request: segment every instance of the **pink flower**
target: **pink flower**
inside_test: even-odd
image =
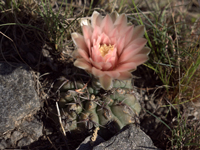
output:
[[[144,47],[147,41],[147,40],[143,38],[144,32],[144,26],[138,26],[136,27],[127,25],[127,19],[124,13],[120,15],[115,12],[107,15],[103,18],[98,12],[94,11],[91,18],[91,23],[84,19],[81,20],[81,24],[83,33],[83,37],[80,33],[72,33],[72,38],[77,47],[73,54],[77,58],[74,64],[77,67],[83,69],[92,74],[96,77],[98,77],[101,85],[105,90],[110,89],[112,85],[112,80],[115,79],[123,80],[131,78],[132,76],[131,72],[137,68],[137,66],[147,61],[150,48]]]

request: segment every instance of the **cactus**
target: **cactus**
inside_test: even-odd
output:
[[[113,86],[112,90],[108,91],[104,91],[103,95],[100,91],[100,88],[93,88],[94,86],[93,84],[85,86],[85,84],[81,82],[73,82],[62,78],[54,84],[54,91],[58,91],[60,96],[59,102],[59,106],[61,111],[62,116],[66,119],[63,123],[66,131],[79,130],[81,131],[93,129],[95,127],[100,127],[99,132],[105,130],[107,126],[111,125],[115,133],[121,129],[126,125],[131,123],[135,123],[135,118],[139,113],[141,108],[139,103],[135,96],[130,93],[132,86],[131,80],[125,81],[120,81],[116,80],[113,82]]]

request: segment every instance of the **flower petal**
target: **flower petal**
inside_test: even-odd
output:
[[[114,50],[107,52],[109,53],[105,55],[104,58],[104,62],[106,63],[110,63],[112,68],[114,68],[116,66],[118,59],[117,50],[115,47]]]
[[[116,36],[118,39],[119,33],[118,28],[114,28],[109,34],[110,39],[111,38],[114,38],[116,42]]]
[[[118,39],[117,44],[117,50],[118,56],[120,56],[125,46],[124,43],[125,45],[125,37],[122,37]]]
[[[92,27],[94,28],[96,26],[100,26],[101,22],[102,22],[103,18],[97,11],[94,11],[91,18]]]
[[[72,57],[77,58],[81,58],[81,56],[78,52],[77,48],[76,51],[75,49],[72,53]]]
[[[126,41],[125,39],[125,45],[126,45],[131,41],[133,40],[131,39],[133,35],[134,28],[133,24],[132,26],[128,26],[127,29],[126,34],[125,32],[125,37]]]
[[[105,71],[105,75],[106,74],[112,78],[115,79],[119,77],[120,75],[121,74],[117,71]]]
[[[98,38],[98,37],[101,33],[101,30],[99,26],[95,26],[93,30],[92,37],[92,41]]]
[[[145,29],[143,25],[139,25],[141,26],[136,26],[134,29],[133,33],[131,34],[133,34],[131,40],[132,41],[136,39],[136,38],[140,38],[144,35]]]
[[[83,25],[82,28],[85,41],[86,39],[90,39],[91,41],[92,34],[92,30],[90,26]]]
[[[85,42],[89,52],[90,57],[91,55],[91,46],[92,44],[90,39],[86,39]]]
[[[144,54],[149,55],[149,54],[151,50],[149,47],[145,47],[136,54]]]
[[[89,62],[89,60],[88,53],[84,50],[79,48],[78,50],[77,48],[78,53],[87,61]]]
[[[71,34],[73,42],[74,42],[77,47],[83,49],[87,49],[87,48],[84,38],[81,34],[75,32]]]
[[[122,28],[127,26],[127,18],[125,14],[124,13],[122,14],[118,17],[114,23],[114,26],[121,25]]]
[[[118,78],[115,78],[119,80],[124,80],[132,78],[133,76],[131,72],[120,72],[120,74]]]
[[[126,63],[131,63],[131,62],[135,64],[137,66],[142,64],[148,60],[149,59],[148,55],[144,54],[138,54],[133,57],[127,60]]]
[[[137,66],[135,62],[126,62],[128,63],[119,64],[119,66],[118,66],[113,70],[116,71],[123,72],[131,70],[136,69]]]
[[[109,35],[109,34],[114,27],[113,26],[113,22],[109,14],[107,14],[103,20],[100,26],[102,30],[102,32],[103,32],[108,35]]]
[[[100,53],[99,49],[99,45],[94,45],[91,49],[91,54],[92,52],[91,57],[94,62],[103,62],[103,59]]]
[[[94,59],[90,58],[89,59],[90,61],[93,66],[96,67],[96,68],[101,70],[102,68],[102,66],[100,65],[101,64],[92,60]]]
[[[113,22],[114,23],[119,16],[119,14],[115,11],[111,13],[110,16]]]
[[[119,59],[118,63],[127,62],[125,61],[131,58],[136,54],[143,48],[147,41],[147,40],[143,38],[139,38],[135,40],[131,43],[129,45],[127,48],[125,48]]]
[[[90,21],[89,23],[88,19],[85,19],[81,18],[81,20],[80,25],[83,26],[83,25],[90,26]]]
[[[101,77],[105,75],[106,74],[102,71],[94,67],[92,67],[91,72],[92,70],[92,74],[97,77]]]
[[[105,72],[105,70],[109,70],[112,66],[113,65],[109,62],[102,62],[98,64],[102,65],[101,66],[103,71],[104,70]]]
[[[100,77],[99,76],[100,83],[102,87],[104,90],[108,90],[112,88],[112,78],[107,75],[105,75]]]
[[[101,42],[99,42],[105,44],[109,45],[111,42],[109,37],[104,33],[102,33],[101,36]]]
[[[89,63],[83,58],[79,58],[74,62],[74,66],[75,66],[81,69],[88,70],[86,71],[91,71],[92,67],[90,63]]]

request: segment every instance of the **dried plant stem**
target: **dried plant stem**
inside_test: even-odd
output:
[[[56,102],[56,107],[58,114],[59,122],[61,126],[62,131],[64,135],[65,137],[66,135],[64,128],[62,124],[61,116],[58,104],[58,102]]]
[[[57,150],[57,149],[48,136],[47,137],[47,138],[52,145],[55,150]]]

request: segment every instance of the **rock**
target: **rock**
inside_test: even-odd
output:
[[[34,82],[32,78],[32,75],[30,71],[28,66],[22,64],[10,63],[12,64],[4,63],[0,63],[0,103],[0,139],[1,137],[0,144],[0,149],[15,147],[21,147],[26,146],[39,139],[43,135],[42,131],[43,125],[42,121],[38,119],[36,113],[40,108],[40,104],[39,97],[35,91]]]
[[[18,146],[21,147],[23,147],[25,145],[29,145],[35,141],[29,137],[25,137],[23,138],[18,142]]]
[[[3,139],[1,139],[0,142],[0,148],[1,150],[6,148],[7,146],[7,142]]]
[[[35,90],[34,86],[34,82],[31,74],[28,67],[26,65],[20,64],[10,63],[12,64],[4,63],[0,63],[0,96],[0,129],[0,136],[1,136],[8,131],[12,130],[21,123],[22,119],[26,117],[31,115],[40,109],[40,105],[39,98]]]
[[[21,139],[23,136],[23,134],[22,133],[18,131],[14,131],[11,136],[10,139],[11,139],[11,143],[13,143],[13,145],[16,145],[17,141]]]
[[[95,146],[105,141],[105,140],[98,135],[96,140],[93,144],[93,145],[90,144],[91,140],[90,141],[91,137],[92,136],[88,136],[79,146],[76,150],[92,150],[94,146]]]
[[[33,119],[29,121],[27,120],[23,121],[21,125],[19,126],[19,130],[28,136],[32,138],[31,139],[35,140],[35,141],[39,139],[39,137],[41,137],[43,135],[42,130],[43,130],[43,126],[42,122],[39,121],[35,118],[31,118]]]
[[[27,146],[32,143],[36,141],[38,141],[39,138],[43,136],[43,124],[41,120],[39,120],[34,116],[31,117],[24,120],[23,121],[11,134],[5,134],[5,135],[1,141],[0,139],[0,149],[2,149],[14,147],[23,147]],[[8,142],[9,140],[9,144]]]
[[[120,132],[120,133],[114,136],[109,140],[98,145],[93,148],[93,150],[114,150],[118,149],[129,150],[158,150],[153,144],[153,143],[149,136],[148,136],[138,127],[133,124],[132,124],[125,126]]]

